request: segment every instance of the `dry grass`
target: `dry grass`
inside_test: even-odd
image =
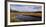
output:
[[[12,13],[11,11],[10,16],[10,18],[11,22],[15,22],[16,21],[15,16],[17,14],[29,15],[36,16],[42,16],[42,13],[20,13],[16,12]]]

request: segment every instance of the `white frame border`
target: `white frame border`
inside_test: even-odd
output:
[[[40,23],[44,23],[44,5],[42,4],[38,4],[28,3],[24,3],[12,2],[7,2],[7,11],[8,9],[7,13],[8,11],[7,17],[8,15],[7,22],[8,20],[8,25],[16,25],[27,24],[35,24]],[[19,4],[26,5],[24,4],[31,5],[41,5],[42,7],[42,21],[32,22],[10,22],[10,4]]]

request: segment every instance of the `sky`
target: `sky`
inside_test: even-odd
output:
[[[31,12],[42,11],[42,6],[36,5],[23,5],[15,4],[11,4],[10,6],[11,10],[12,10],[16,11],[14,10],[21,12]]]

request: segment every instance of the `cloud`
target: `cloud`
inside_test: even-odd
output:
[[[14,10],[21,12],[33,12],[38,11],[42,11],[42,6],[34,5],[17,5],[11,4],[10,7],[11,5],[11,10],[12,10],[16,11]]]

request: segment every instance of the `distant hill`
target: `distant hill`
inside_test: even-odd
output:
[[[20,12],[18,11],[14,10],[16,11],[10,10],[10,12]],[[43,13],[40,11],[36,11],[38,12],[32,12],[35,13]]]

